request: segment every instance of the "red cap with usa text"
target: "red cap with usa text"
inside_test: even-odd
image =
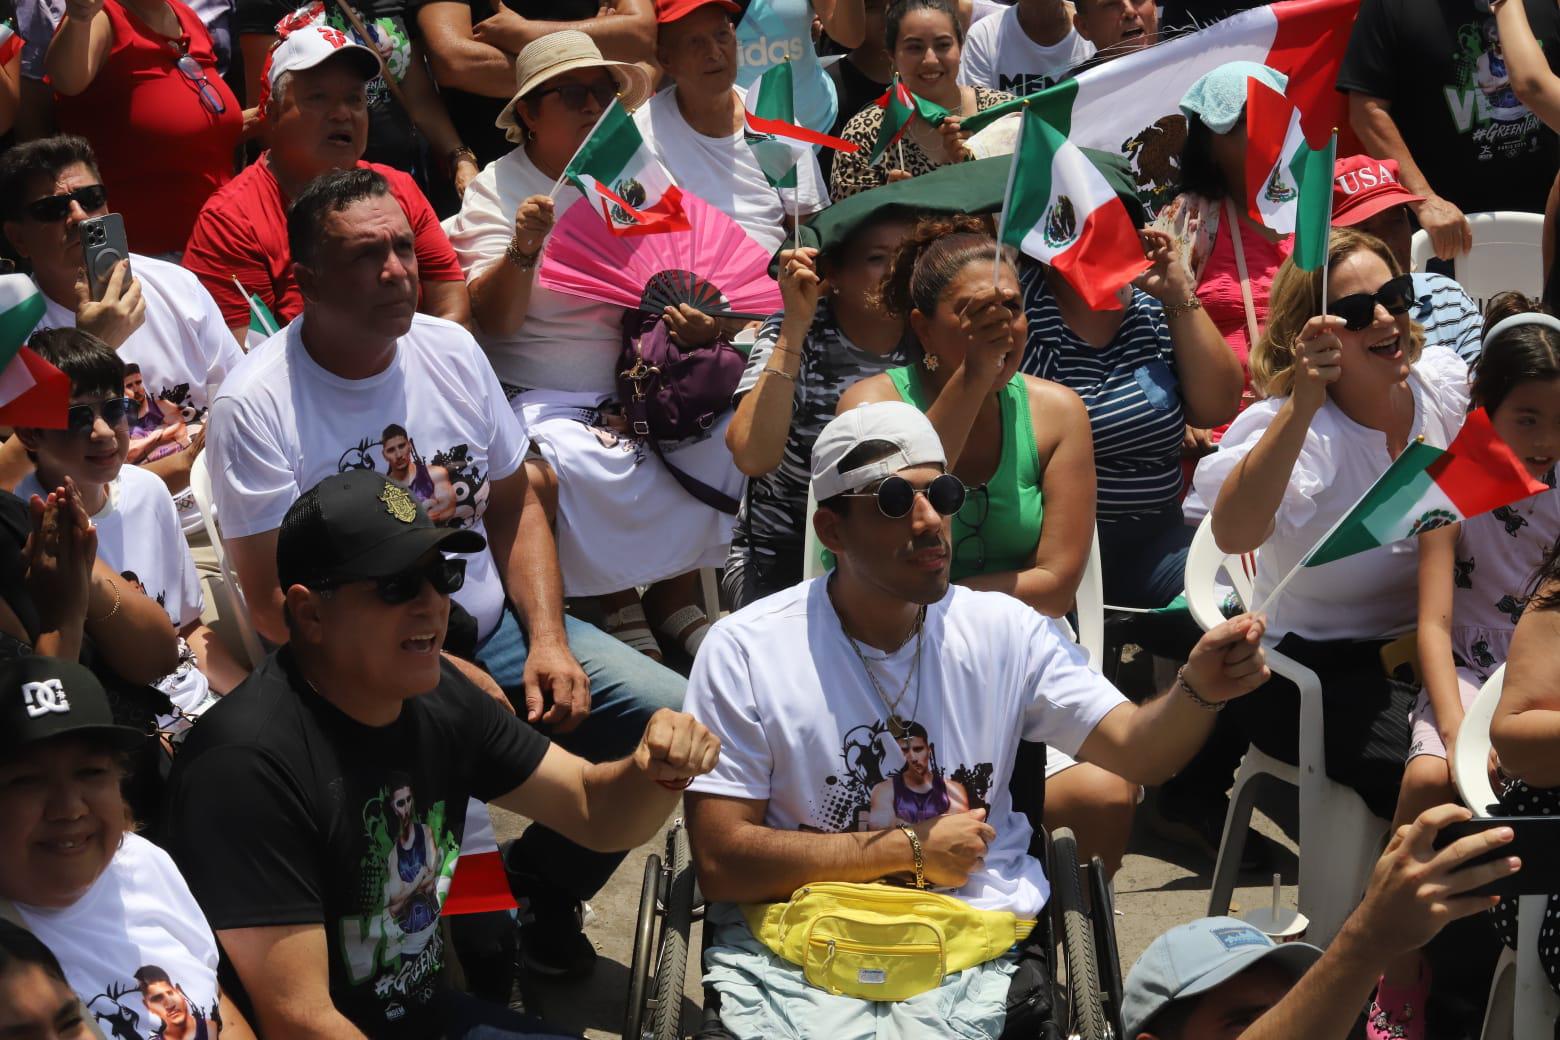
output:
[[[1350,226],[1358,224],[1390,207],[1423,201],[1423,197],[1407,191],[1400,185],[1398,163],[1394,160],[1376,158],[1362,154],[1338,159],[1335,164],[1332,224],[1339,226]]]

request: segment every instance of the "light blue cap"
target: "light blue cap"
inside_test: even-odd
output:
[[[1127,1040],[1133,1040],[1151,1023],[1152,1019],[1172,1003],[1208,992],[1260,962],[1269,960],[1291,970],[1298,979],[1322,954],[1322,950],[1309,944],[1294,942],[1280,945],[1246,922],[1230,917],[1210,917],[1177,926],[1155,939],[1136,962],[1127,977],[1123,997],[1123,1023]]]
[[[1187,115],[1196,115],[1217,134],[1227,134],[1241,118],[1245,106],[1249,79],[1255,78],[1283,94],[1286,90],[1288,79],[1286,75],[1259,63],[1242,60],[1226,63],[1205,74],[1192,85],[1180,101],[1179,108]]]

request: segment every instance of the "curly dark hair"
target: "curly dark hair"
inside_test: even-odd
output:
[[[899,245],[882,286],[883,305],[891,313],[907,317],[914,309],[929,315],[948,286],[969,263],[982,259],[991,260],[997,244],[985,219],[961,214],[921,219]],[[1004,261],[1012,265],[1011,251],[1004,249]]]

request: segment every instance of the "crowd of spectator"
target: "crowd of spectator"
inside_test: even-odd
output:
[[[1281,942],[1238,918],[1200,918],[1159,936],[1128,974],[1126,1040],[1475,1037],[1498,946],[1518,943],[1513,906],[1473,891],[1520,870],[1508,826],[1437,838],[1490,806],[1461,806],[1450,763],[1473,698],[1506,666],[1489,755],[1503,814],[1557,815],[1560,648],[1560,12],[1546,0],[1331,0],[1353,23],[1325,90],[1348,116],[1331,174],[1331,234],[1315,269],[1252,206],[1250,86],[1290,95],[1315,69],[1212,62],[1165,101],[1160,179],[1090,152],[1135,227],[1143,271],[1099,309],[1068,272],[999,244],[995,220],[1013,138],[990,108],[1120,69],[1257,3],[1112,0],[308,0],[0,0],[0,261],[40,315],[13,338],[69,384],[62,415],[19,419],[0,438],[0,1037],[545,1038],[567,1034],[521,1007],[516,978],[575,979],[596,970],[587,904],[681,802],[706,910],[702,982],[721,1010],[707,1037],[1049,1036],[1054,952],[1029,927],[1052,895],[1030,828],[1069,829],[1109,876],[1120,868],[1138,818],[1206,859],[1217,851],[1242,750],[1299,763],[1301,692],[1269,655],[1314,671],[1323,689],[1325,772],[1395,830],[1352,914],[1325,948]],[[778,306],[753,315],[716,298],[725,270],[670,271],[689,297],[636,309],[559,279],[560,243],[588,221],[645,220],[637,180],[591,196],[574,160],[608,122],[711,214],[768,267]],[[1477,412],[1540,494],[1315,568],[1306,556],[1414,443],[1445,449]],[[812,884],[935,888],[961,958],[885,1000],[873,969],[818,968],[775,934]],[[1257,605],[1203,632],[1185,609],[1187,560],[1199,526],[1248,567]],[[489,804],[531,821],[498,855],[516,911],[444,912],[470,839],[490,832]],[[1545,230],[1520,283],[1474,293],[1482,212],[1541,214]],[[1084,581],[1096,581],[1150,666],[1116,686],[1075,640]],[[784,67],[800,146],[779,175],[758,114]],[[648,379],[682,394],[676,437],[646,419]],[[1034,813],[1010,790],[1021,754],[1043,755]],[[99,271],[86,239],[107,230],[126,255]],[[1269,865],[1272,849],[1251,837],[1241,865]],[[969,955],[993,921],[1016,936]],[[1545,940],[1539,958],[1560,991],[1560,956]],[[0,400],[18,396],[15,364],[0,374]],[[689,262],[741,264],[735,246]]]

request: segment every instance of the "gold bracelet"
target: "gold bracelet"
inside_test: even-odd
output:
[[[505,259],[516,268],[522,271],[529,271],[534,269],[542,253],[541,248],[528,254],[520,249],[517,240],[512,239],[505,251]]]
[[[915,879],[915,887],[922,889],[926,888],[924,873],[924,864],[923,849],[919,838],[911,826],[900,823],[899,828],[906,836],[910,843],[913,855]]]
[[[1202,303],[1196,295],[1192,293],[1187,300],[1179,304],[1163,304],[1163,312],[1167,320],[1176,318],[1192,311],[1202,309]]]
[[[788,373],[780,369],[766,367],[761,370],[761,375],[773,374],[779,376],[795,385],[796,381],[795,377]]]
[[[119,587],[113,578],[106,578],[114,592],[114,602],[109,612],[101,618],[85,618],[85,623],[94,624],[105,622],[113,618],[119,611],[121,604],[121,595]]]
[[[1190,700],[1199,707],[1210,712],[1217,713],[1223,710],[1227,702],[1211,702],[1200,696],[1184,678],[1184,666],[1178,669],[1176,679],[1177,685],[1181,691],[1185,693]]]

